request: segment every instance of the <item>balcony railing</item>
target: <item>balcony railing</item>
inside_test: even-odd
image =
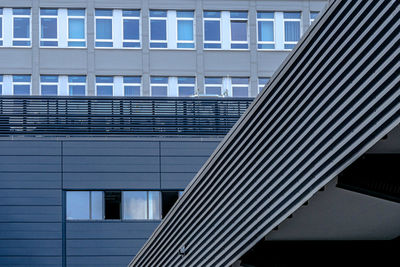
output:
[[[225,135],[249,106],[253,99],[249,98],[201,98],[143,97],[127,98],[105,97],[54,97],[32,96],[27,97],[7,96],[0,96],[0,135],[54,135],[58,136],[75,135],[200,135]]]

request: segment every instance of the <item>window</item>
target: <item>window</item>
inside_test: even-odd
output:
[[[212,95],[221,96],[222,94],[222,77],[205,77],[205,94],[208,95]]]
[[[85,27],[86,21],[85,23],[86,18],[85,11],[84,9],[68,9],[67,13],[68,19],[68,47],[86,47],[86,38]]]
[[[123,191],[123,197],[124,215],[123,219],[140,219],[144,220],[145,219],[156,220],[160,219],[161,214],[160,209],[160,192],[156,191]]]
[[[284,49],[293,49],[299,40],[300,38],[300,22],[301,16],[300,12],[284,12]]]
[[[40,83],[41,95],[57,95],[58,93],[58,86],[59,78],[58,76],[50,75],[41,75],[40,78]]]
[[[204,11],[203,15],[204,27],[204,49],[248,49],[248,11]],[[230,33],[228,34],[224,34],[222,33]]]
[[[260,77],[259,76],[258,83],[259,83],[258,92],[261,92],[266,84],[269,82],[270,78]]]
[[[193,48],[195,47],[194,40],[194,31],[193,33],[194,25],[194,12],[192,11],[177,11],[177,48]]]
[[[104,193],[105,213],[104,211],[105,216],[104,217],[106,220],[111,219],[117,220],[121,219],[121,192],[119,191],[105,191]]]
[[[168,94],[168,77],[156,77],[152,76],[150,79],[151,85],[151,95],[154,96],[167,96]]]
[[[0,75],[0,94],[1,96],[3,92],[2,88],[3,90],[3,75]]]
[[[312,24],[317,17],[319,13],[320,12],[315,12],[311,11],[310,14],[310,26]]]
[[[103,192],[99,191],[66,191],[67,220],[103,220]]]
[[[257,33],[258,49],[275,49],[274,23],[274,12],[257,12],[257,25],[258,29]]]
[[[3,10],[4,9],[0,8],[0,46],[3,46]]]
[[[85,96],[86,94],[86,76],[69,76],[68,79],[68,83],[69,95],[72,96]]]
[[[137,48],[141,46],[140,43],[140,11],[138,10],[124,10],[122,11],[123,19],[123,47],[133,47]]]
[[[248,89],[249,79],[247,78],[232,78],[232,96],[235,97],[248,97]]]
[[[167,48],[167,11],[154,10],[150,10],[150,48]]]
[[[40,33],[41,31],[40,40],[40,46],[58,46],[58,10],[56,9],[45,9],[41,8],[40,11]]]
[[[31,76],[29,75],[13,75],[13,94],[16,95],[30,95],[31,80]]]
[[[166,218],[165,217],[176,202],[179,199],[180,195],[180,191],[163,191],[161,192],[162,196],[162,218]]]
[[[27,8],[13,8],[12,18],[13,26],[13,39],[12,45],[15,46],[31,46],[31,27],[30,23],[31,17],[31,9]]]
[[[96,9],[95,12],[95,27],[96,31],[95,36],[95,46],[98,47],[113,47],[113,10],[109,9]]]
[[[101,96],[112,96],[113,94],[114,78],[111,76],[97,76],[96,79],[96,95]]]
[[[195,77],[178,77],[178,95],[181,96],[193,96],[195,93]]]
[[[124,78],[123,76],[124,95],[127,96],[140,96],[141,94],[141,77],[137,76],[125,76]]]

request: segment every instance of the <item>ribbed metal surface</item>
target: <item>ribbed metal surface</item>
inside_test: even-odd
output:
[[[400,26],[400,12],[399,1],[374,1],[354,0],[350,1],[332,1],[316,24],[307,32],[297,47],[273,77],[267,88],[255,101],[226,137],[210,158],[198,173],[181,198],[131,263],[131,266],[225,266],[233,263],[250,248],[312,196],[316,192],[356,159],[400,122]],[[182,257],[178,252],[184,246],[187,254]]]
[[[190,98],[150,97],[126,98],[76,97],[30,97],[4,96],[0,99],[0,135],[15,135],[19,134],[30,135],[42,134],[47,135],[110,135],[114,134],[125,135],[225,135],[248,107],[253,99],[249,98]]]

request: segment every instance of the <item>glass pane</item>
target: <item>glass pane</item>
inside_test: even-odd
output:
[[[221,95],[221,87],[219,86],[206,86],[206,90],[205,90],[206,92],[205,93],[209,95]]]
[[[275,45],[273,44],[258,44],[258,49],[275,49]]]
[[[258,24],[258,41],[274,41],[274,37],[273,22],[271,21],[259,21]]]
[[[154,10],[150,10],[150,17],[167,17],[167,13],[166,11]]]
[[[177,48],[194,48],[194,43],[178,43],[177,46]]]
[[[29,75],[13,75],[13,82],[30,82],[31,80],[31,76]]]
[[[2,18],[0,18],[0,38],[2,38]]]
[[[113,11],[110,9],[96,9],[95,12],[95,16],[111,16],[113,15]]]
[[[259,85],[264,85],[269,82],[270,78],[259,78]]]
[[[194,12],[192,11],[177,11],[177,17],[180,18],[178,17],[193,18],[194,16]]]
[[[113,83],[113,77],[111,76],[96,76],[96,83]]]
[[[139,40],[139,20],[135,19],[136,20],[128,19],[124,19],[123,25],[124,29],[124,39],[127,40]]]
[[[123,11],[123,16],[128,17],[139,17],[140,15],[140,11],[138,10],[123,10],[122,13]]]
[[[14,18],[14,38],[29,38],[30,36],[30,19],[28,18]]]
[[[319,13],[320,12],[311,12],[310,15],[310,19],[314,19],[317,18],[317,17]]]
[[[248,84],[249,80],[248,78],[232,78],[232,84]]]
[[[40,81],[43,82],[58,82],[58,76],[52,75],[41,75],[40,77]]]
[[[0,82],[3,82],[3,75],[0,75]]]
[[[79,219],[84,219],[88,220],[89,218],[89,192],[87,191],[78,191],[74,192],[72,191],[68,191],[67,193],[66,191],[67,207],[67,218],[68,220]]]
[[[70,85],[69,88],[69,95],[74,96],[85,96],[85,86],[83,85]]]
[[[151,96],[167,96],[167,86],[152,86],[151,88],[152,92]]]
[[[220,22],[218,21],[206,21],[204,22],[205,28],[205,40],[208,41],[220,41]]]
[[[248,14],[248,12],[244,11],[231,11],[230,13],[230,17],[233,18],[247,18]]]
[[[57,95],[57,90],[58,86],[56,85],[42,85],[41,88],[41,95]]]
[[[151,77],[151,83],[166,83],[164,84],[168,83],[168,77]]]
[[[91,191],[91,219],[98,220],[102,220],[103,218],[103,192],[99,191]]]
[[[40,15],[56,15],[58,14],[58,10],[56,9],[40,9]]]
[[[13,8],[13,15],[29,15],[31,14],[31,10],[28,8]]]
[[[195,82],[195,77],[178,77],[178,84],[194,84]]]
[[[285,41],[298,41],[300,38],[300,22],[292,21],[286,21],[284,25],[285,25]]]
[[[96,39],[112,39],[112,20],[110,19],[96,19]]]
[[[157,220],[160,219],[161,215],[160,204],[160,192],[154,191],[149,191],[148,193],[149,203],[148,201],[149,209],[149,219]]]
[[[0,95],[2,95],[2,84],[0,84]]]
[[[71,18],[67,21],[69,21],[69,33],[68,38],[71,39],[85,39],[85,32],[84,23],[84,19],[72,18]]]
[[[208,84],[222,84],[222,78],[218,77],[206,77],[205,79],[205,83]]]
[[[245,21],[231,21],[231,40],[234,41],[247,41],[247,22]]]
[[[179,96],[190,96],[194,95],[194,86],[179,86]]]
[[[0,15],[4,14],[3,13],[3,9],[1,8],[0,8]]]
[[[257,18],[264,18],[273,19],[274,17],[274,13],[272,12],[257,12]]]
[[[124,77],[123,78],[123,82],[126,83],[141,83],[141,77],[139,76],[126,76]]]
[[[68,16],[85,16],[85,10],[83,9],[68,9]]]
[[[97,86],[97,95],[100,96],[112,96],[113,94],[113,86]]]
[[[69,82],[71,83],[75,82],[73,83],[85,83],[86,81],[86,76],[69,76],[68,79]]]
[[[52,38],[56,39],[57,37],[57,19],[55,18],[42,18],[41,21],[41,38]]]
[[[204,18],[220,18],[221,16],[221,12],[217,11],[204,11]]]
[[[248,87],[232,87],[233,96],[236,97],[247,97],[248,95]]]
[[[124,213],[123,219],[147,219],[147,192],[145,191],[125,191],[127,192],[123,192],[123,199]]]
[[[30,95],[30,85],[14,85],[14,95]]]
[[[193,39],[193,21],[189,20],[178,20],[178,40],[183,40],[192,41]]]
[[[287,19],[300,19],[301,17],[301,16],[300,12],[284,12],[284,18]]]
[[[166,20],[151,20],[151,40],[166,40]]]
[[[124,95],[127,96],[140,96],[140,86],[125,86],[124,89]]]
[[[284,49],[292,49],[297,45],[293,44],[285,44],[284,47]]]

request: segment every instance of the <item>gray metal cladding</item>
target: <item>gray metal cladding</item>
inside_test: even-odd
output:
[[[276,73],[266,88],[237,123],[198,173],[181,198],[133,260],[129,266],[224,266],[232,264],[321,188],[397,125],[400,121],[400,2],[395,0],[373,1],[354,0],[350,1],[331,1],[325,12],[303,37],[299,44]],[[186,247],[186,256],[179,255],[179,248]]]

